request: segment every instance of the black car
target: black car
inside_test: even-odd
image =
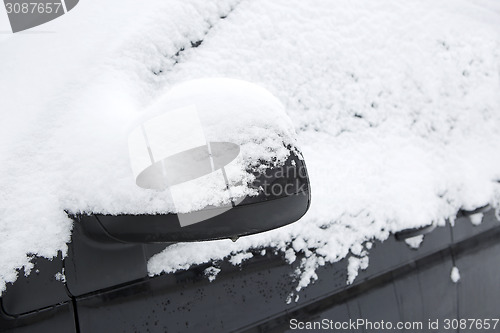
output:
[[[210,220],[180,229],[173,215],[106,216],[93,214],[74,216],[75,224],[68,257],[49,260],[36,257],[34,270],[27,278],[21,273],[19,279],[7,288],[1,299],[0,326],[1,332],[230,332],[278,332],[300,330],[313,331],[323,329],[351,332],[380,331],[460,331],[484,329],[497,330],[499,297],[500,226],[493,210],[483,207],[476,210],[459,212],[454,226],[403,230],[382,243],[375,243],[370,252],[370,266],[356,278],[352,285],[347,284],[347,259],[318,268],[318,281],[299,293],[299,299],[286,302],[296,285],[294,273],[297,264],[287,264],[283,257],[269,249],[265,255],[256,255],[238,267],[221,262],[221,272],[214,281],[209,281],[204,272],[211,264],[197,265],[185,271],[149,277],[146,265],[149,258],[177,240],[232,238],[280,226],[300,218],[307,209],[310,201],[308,175],[298,173],[292,177],[274,180],[293,184],[299,190],[292,196],[250,198],[233,209]],[[418,250],[410,248],[403,240],[426,233],[423,243]],[[483,223],[477,226],[470,223],[468,215],[484,213]],[[454,266],[459,267],[463,279],[452,281],[449,274]],[[286,165],[305,166],[293,153]],[[226,229],[231,220],[241,221],[236,228]],[[212,232],[207,234],[207,225]]]

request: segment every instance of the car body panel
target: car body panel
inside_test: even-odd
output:
[[[500,291],[496,278],[500,273],[496,263],[500,254],[500,226],[493,211],[486,212],[481,225],[475,227],[466,216],[457,218],[454,226],[439,227],[427,235],[417,250],[392,236],[384,242],[375,242],[369,254],[370,264],[365,271],[360,271],[352,286],[347,284],[347,259],[317,268],[318,280],[298,293],[299,297],[287,304],[287,299],[298,283],[294,274],[301,257],[292,264],[287,264],[281,255],[268,248],[264,256],[256,251],[254,257],[238,266],[220,262],[221,273],[210,283],[203,271],[212,264],[195,266],[185,271],[149,277],[142,266],[123,283],[113,286],[103,285],[101,289],[91,290],[100,286],[92,285],[77,292],[73,296],[80,332],[135,331],[139,332],[188,331],[196,330],[215,331],[281,332],[289,328],[289,319],[308,320],[362,318],[373,320],[410,321],[437,319],[493,316],[499,302],[496,298]],[[143,265],[148,258],[166,245],[156,244],[142,245]],[[458,266],[463,277],[457,284],[451,280],[450,273],[453,266]],[[4,315],[2,328],[15,324]],[[49,320],[35,313],[20,316],[40,317],[40,323]],[[130,256],[129,265],[141,261]],[[453,237],[468,233],[470,237]],[[10,294],[8,290],[2,302]]]

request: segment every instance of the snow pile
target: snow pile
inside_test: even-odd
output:
[[[25,33],[0,36],[0,208],[0,288],[15,279],[19,268],[29,269],[32,255],[51,257],[66,249],[72,223],[63,211],[156,212],[165,200],[135,186],[128,161],[127,130],[174,86],[186,80],[205,77],[229,77],[254,82],[268,89],[285,104],[288,116],[293,120],[311,178],[312,205],[308,214],[297,223],[277,230],[239,239],[236,243],[226,240],[202,243],[176,244],[149,260],[150,275],[186,269],[191,265],[226,259],[237,265],[252,255],[249,250],[269,246],[285,254],[290,263],[302,252],[297,291],[316,279],[315,268],[350,256],[350,279],[368,263],[369,239],[385,240],[392,231],[434,223],[442,224],[462,207],[469,209],[500,201],[500,191],[496,182],[500,177],[500,93],[500,8],[493,2],[485,2],[412,0],[402,3],[394,0],[366,1],[259,0],[249,1],[159,0],[144,2],[117,0],[102,2],[82,2],[68,14],[36,29],[55,33]],[[0,30],[8,30],[6,15],[0,14]]]
[[[161,184],[166,181],[161,170],[144,175],[144,171],[151,166],[151,159],[156,162],[190,149],[202,146],[209,142],[221,143],[226,142],[232,143],[239,151],[232,161],[224,166],[225,177],[220,170],[200,177],[201,166],[192,162],[192,156],[186,157],[184,162],[176,161],[175,165],[182,164],[181,170],[162,171],[171,175],[176,174],[182,184],[176,184],[166,191],[144,191],[138,188],[130,191],[128,203],[121,202],[121,213],[144,210],[144,202],[156,202],[147,210],[158,212],[170,211],[179,212],[189,212],[202,209],[208,205],[221,205],[228,204],[234,199],[238,203],[248,195],[256,195],[258,191],[249,186],[256,178],[250,170],[263,171],[271,165],[280,167],[290,154],[288,147],[295,150],[295,131],[292,123],[284,111],[284,106],[266,90],[258,86],[244,81],[218,78],[208,78],[189,81],[176,86],[145,112],[146,120],[138,121],[138,125],[129,137],[130,154],[134,176],[140,175],[136,184],[140,185],[139,179],[146,179],[155,189],[161,189]],[[165,203],[169,203],[170,192],[176,207],[170,207],[157,199],[162,198]],[[105,207],[100,207],[104,212],[109,210]],[[189,182],[184,179],[188,174]]]

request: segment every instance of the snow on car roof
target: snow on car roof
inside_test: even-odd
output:
[[[138,190],[131,178],[127,150],[123,140],[127,127],[174,86],[187,80],[206,77],[228,77],[254,82],[269,90],[285,105],[288,116],[292,119],[309,170],[313,200],[309,213],[293,225],[233,241],[226,240],[172,245],[151,259],[147,267],[151,275],[185,269],[192,265],[228,258],[234,265],[253,256],[248,250],[271,246],[284,253],[289,262],[304,252],[297,289],[303,288],[316,278],[315,268],[353,254],[361,259],[350,261],[350,282],[358,269],[366,266],[368,250],[364,243],[373,239],[384,240],[393,232],[434,222],[442,225],[460,209],[499,203],[500,155],[500,109],[499,78],[500,50],[499,7],[491,2],[414,0],[403,3],[393,0],[382,0],[377,2],[280,0],[242,1],[147,1],[116,0],[104,2],[83,2],[69,13],[30,32],[0,35],[0,240],[0,290],[15,280],[20,268],[29,271],[34,254],[50,258],[67,249],[73,224],[64,211],[95,211],[113,213],[128,211],[155,212],[163,198],[145,195],[142,205],[130,206],[131,199]],[[0,14],[0,31],[8,30],[7,16]]]

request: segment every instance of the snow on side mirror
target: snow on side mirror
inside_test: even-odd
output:
[[[152,197],[161,192],[167,212],[146,211],[142,214],[95,215],[102,227],[102,231],[115,240],[133,243],[171,242],[196,241],[238,237],[274,229],[298,220],[307,212],[310,202],[310,187],[305,163],[295,141],[295,132],[291,121],[284,111],[284,107],[271,93],[257,85],[238,80],[217,78],[189,81],[173,88],[140,119],[130,133],[128,143],[133,179],[141,191],[149,191]],[[92,229],[88,234],[95,235],[97,229]]]

